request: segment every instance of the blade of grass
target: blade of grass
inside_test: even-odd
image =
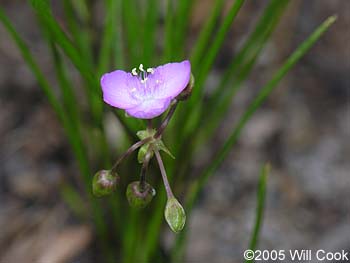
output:
[[[234,60],[233,60],[221,81],[218,88],[214,92],[211,98],[211,101],[216,101],[225,88],[225,86],[232,78],[237,76],[240,69],[243,65],[247,64],[247,61],[251,61],[259,52],[269,38],[273,30],[277,24],[286,7],[290,0],[271,0],[265,10],[258,22],[254,31],[250,35],[244,45],[236,56]]]
[[[214,41],[207,51],[206,56],[203,57],[203,61],[201,62],[201,66],[199,72],[196,76],[196,87],[202,87],[204,83],[218,53],[232,24],[236,17],[244,2],[244,0],[236,0],[230,9],[228,13],[224,19],[215,37]],[[203,93],[203,89],[198,88],[193,90],[193,92],[189,101],[190,106],[196,103],[200,98]]]
[[[130,63],[129,66],[132,65],[132,67],[141,63],[140,58],[141,60],[141,45],[142,43],[141,38],[142,16],[139,11],[138,1],[122,1],[123,19],[123,26],[125,39],[126,41],[125,46],[128,51],[129,59]]]
[[[99,87],[97,79],[94,75],[93,71],[90,67],[88,62],[82,57],[77,49],[71,41],[62,30],[53,16],[49,5],[47,1],[43,0],[30,0],[31,4],[43,26],[45,26],[51,37],[62,49],[67,56],[77,68],[83,77],[87,84],[85,86],[87,95],[89,100],[89,104],[91,108],[92,115],[96,123],[100,122],[101,117],[102,113],[102,108],[101,91]]]
[[[122,0],[116,0],[113,2],[117,2],[116,13],[114,13],[115,17],[115,22],[114,26],[115,30],[116,31],[115,36],[113,48],[114,55],[113,56],[113,62],[114,68],[123,68],[125,64],[125,52],[123,51],[125,40],[123,37],[122,32],[123,25],[122,12]]]
[[[229,137],[208,166],[203,169],[203,174],[190,186],[185,206],[188,217],[189,216],[197,199],[199,194],[209,179],[220,165],[237,141],[241,132],[251,117],[266,99],[269,94],[277,87],[277,85],[288,72],[305,54],[327,30],[336,20],[336,16],[331,16],[323,22],[320,26],[316,28],[314,32],[290,55],[286,61],[274,75],[270,81],[263,87],[257,96],[250,105],[239,120],[237,125]],[[179,236],[178,234],[176,243],[180,243],[185,242],[186,238],[185,237],[186,233],[184,230]],[[178,248],[182,246],[182,244],[177,244]]]
[[[123,262],[126,263],[131,263],[138,262],[134,259],[139,256],[139,254],[135,252],[135,248],[137,245],[137,239],[141,237],[137,234],[140,232],[140,219],[141,215],[140,211],[135,208],[130,208],[129,211],[128,221],[130,221],[126,225],[124,229],[123,238],[123,244],[122,248]]]
[[[67,74],[66,74],[62,59],[55,45],[51,41],[51,48],[53,55],[54,59],[57,78],[58,78],[63,97],[69,116],[71,124],[74,130],[75,136],[74,143],[78,142],[77,148],[80,148],[75,150],[76,154],[74,155],[81,155],[80,149],[86,150],[82,139],[83,137],[81,133],[82,129],[81,124],[81,120],[79,117],[78,112],[76,108],[76,103],[75,96],[73,91],[72,84],[68,78]],[[120,230],[120,223],[121,223],[119,211],[118,200],[118,196],[115,195],[107,200],[109,204],[112,209],[113,220],[115,221],[115,228],[114,230],[117,234]],[[72,201],[78,201],[77,197],[76,199],[65,199],[72,207],[77,209],[79,205],[78,202],[75,207]],[[74,198],[73,189],[70,191],[63,193],[63,197],[70,198],[68,197]],[[109,158],[104,160],[104,165],[110,167],[110,162]],[[88,191],[90,191],[91,185],[91,180],[89,179],[87,185]],[[81,157],[81,161],[88,162],[87,156]],[[104,140],[98,140],[98,143],[104,143]],[[100,145],[102,149],[108,146]],[[108,151],[108,148],[103,150]],[[67,190],[68,185],[64,190]],[[108,153],[101,153],[109,155]],[[89,178],[91,178],[90,173]],[[79,196],[76,192],[75,194]]]
[[[10,34],[16,44],[29,68],[30,68],[47,98],[49,102],[52,106],[63,126],[78,162],[78,166],[83,176],[83,177],[88,195],[91,201],[93,219],[95,223],[97,231],[105,248],[109,245],[102,240],[106,240],[107,230],[100,208],[96,200],[92,196],[90,187],[91,179],[91,175],[86,153],[76,132],[60,103],[57,99],[52,91],[52,89],[33,57],[28,47],[18,34],[2,10],[0,8],[0,20]]]
[[[72,6],[74,10],[83,21],[86,22],[90,19],[90,14],[88,5],[86,2],[86,0],[75,0],[73,1],[72,2]]]
[[[249,248],[250,249],[254,251],[256,250],[262,224],[265,205],[267,183],[267,181],[270,171],[270,166],[269,164],[265,164],[261,169],[258,185],[257,198],[256,217],[254,226],[254,230],[253,230],[250,243]],[[253,262],[253,260],[246,260],[246,262]]]
[[[146,229],[146,235],[142,252],[142,254],[140,257],[140,262],[149,262],[157,251],[157,245],[158,245],[161,228],[163,221],[163,211],[166,201],[166,194],[164,189],[161,187],[157,194],[157,198],[155,206],[154,213],[152,214]]]
[[[207,47],[210,41],[217,22],[219,16],[222,10],[223,4],[224,4],[224,0],[216,0],[209,18],[203,27],[201,31],[191,52],[191,64],[193,69],[197,71],[199,61],[205,52],[205,50]],[[196,75],[196,72],[193,73]]]
[[[236,0],[233,4],[228,13],[221,24],[213,42],[210,46],[206,53],[206,55],[201,62],[201,66],[198,70],[198,72],[195,77],[196,79],[196,88],[192,92],[191,96],[187,102],[185,107],[180,112],[179,117],[174,118],[178,128],[177,133],[180,138],[184,138],[184,133],[188,131],[188,129],[182,127],[184,122],[186,127],[191,124],[193,115],[189,114],[185,114],[191,109],[195,109],[194,112],[198,112],[197,105],[202,105],[202,101],[201,99],[204,93],[203,85],[218,53],[220,48],[221,47],[230,28],[245,0]],[[182,125],[178,124],[181,120]]]
[[[191,209],[198,194],[208,180],[226,157],[232,147],[236,142],[242,130],[253,114],[258,109],[268,96],[277,86],[281,80],[288,72],[305,54],[336,20],[336,16],[331,16],[322,23],[300,46],[290,55],[286,61],[274,75],[272,79],[264,86],[239,120],[237,125],[227,140],[214,159],[207,168],[204,173],[193,185],[186,207]]]
[[[120,40],[117,36],[117,19],[116,15],[120,7],[120,0],[105,0],[105,8],[106,12],[105,17],[106,17],[104,25],[104,29],[98,61],[97,74],[99,76],[108,71],[111,61],[113,49],[114,43],[120,42]]]
[[[2,9],[0,9],[0,20],[8,32],[20,51],[22,56],[30,69],[33,73],[37,80],[42,90],[46,96],[48,100],[61,122],[66,118],[66,116],[61,104],[54,93],[52,88],[36,62],[29,49],[23,40],[18,34],[6,16]]]
[[[148,66],[154,65],[155,60],[156,40],[156,29],[157,29],[159,1],[157,0],[148,0],[147,3],[146,10],[146,14],[143,31],[143,58],[142,60],[145,65]]]
[[[63,0],[63,7],[69,30],[73,38],[75,43],[77,44],[78,50],[83,57],[87,60],[92,68],[93,66],[93,57],[91,45],[91,38],[89,30],[87,26],[89,19],[90,18],[83,13],[86,11],[79,11],[79,9],[74,7],[74,2],[82,2],[80,1],[75,1]],[[79,5],[79,8],[83,8],[82,5]]]
[[[243,81],[245,81],[254,65],[256,60],[260,54],[271,34],[276,27],[289,1],[290,0],[272,0],[266,9],[258,23],[256,28],[249,37],[245,44],[235,58],[226,72],[219,86],[206,104],[201,113],[200,122],[194,129],[202,130],[204,138],[199,141],[207,139],[209,135],[211,135],[222,119],[223,115],[227,112],[233,97],[240,88]],[[232,88],[227,88],[227,82],[232,83]],[[206,116],[205,123],[203,116]]]
[[[67,117],[71,119],[71,123],[74,123],[79,128],[81,121],[79,117],[77,105],[75,96],[72,84],[68,78],[63,63],[61,56],[54,43],[49,40],[48,39],[54,63],[56,74],[59,84],[60,89],[62,94],[63,102],[68,113]]]
[[[185,139],[179,151],[180,160],[179,161],[182,165],[178,167],[176,181],[181,182],[191,162],[191,158],[185,158],[185,156],[193,156],[195,151],[212,136],[230,105],[233,97],[240,88],[243,81],[247,78],[257,59],[278,22],[288,4],[289,0],[271,0],[259,20],[254,31],[250,35],[227,70],[219,86],[211,97],[205,103],[205,107],[199,104],[195,105],[196,109],[192,109],[191,117],[188,122],[191,126],[187,125],[184,134]],[[228,81],[233,84],[230,89],[226,85]],[[233,76],[237,77],[233,80],[229,81]],[[189,153],[185,155],[184,152]]]
[[[250,35],[244,45],[240,50],[228,68],[218,88],[214,93],[211,100],[215,101],[218,95],[220,95],[224,88],[226,83],[234,76],[237,76],[240,66],[246,64],[246,61],[250,61],[252,57],[255,57],[258,52],[261,48],[266,42],[275,28],[290,0],[271,0],[259,20],[254,31]]]
[[[43,0],[30,0],[30,2],[40,19],[45,25],[52,38],[55,40],[65,53],[71,60],[72,62],[77,68],[85,79],[90,83],[92,87],[96,90],[98,89],[98,84],[92,70],[88,65],[83,57],[79,53],[79,52],[72,42],[62,30],[53,16],[49,5],[47,1]]]
[[[166,0],[166,5],[167,9],[165,19],[165,25],[164,30],[165,28],[164,36],[165,34],[164,52],[163,57],[164,55],[163,62],[165,62],[170,61],[172,57],[173,53],[174,36],[173,31],[174,33],[174,26],[175,14],[174,5],[172,0]]]
[[[1,9],[0,10],[0,19],[5,27],[8,31],[21,52],[22,55],[25,61],[33,73],[37,80],[44,93],[48,99],[54,110],[57,114],[64,128],[67,130],[68,134],[74,142],[75,135],[72,134],[72,131],[68,116],[55,96],[50,85],[31,54],[30,50],[15,30]],[[85,169],[86,167],[82,169],[85,173],[90,169]]]
[[[98,129],[96,133],[103,158],[108,165],[109,161],[109,151],[102,123],[103,104],[101,98],[101,91],[97,79],[87,61],[82,57],[77,49],[71,41],[62,30],[53,16],[48,1],[42,0],[30,0],[30,2],[37,15],[41,25],[49,34],[50,39],[54,41],[57,45],[61,47],[63,51],[76,67],[79,71],[85,81],[86,85],[84,85],[88,99],[88,103],[92,119],[92,124]]]
[[[82,198],[81,194],[76,191],[71,185],[67,184],[63,184],[60,188],[60,193],[64,201],[69,207],[73,212],[74,214],[80,218],[84,219],[88,218],[88,216],[89,212],[87,207],[86,206],[86,201]]]
[[[178,8],[177,15],[176,13],[174,24],[175,22],[175,32],[173,32],[174,36],[174,47],[176,47],[176,49],[174,49],[174,54],[172,58],[172,60],[176,60],[181,59],[184,57],[185,53],[185,42],[186,38],[187,28],[190,25],[189,20],[194,2],[194,1],[185,0],[181,0],[179,1],[178,2]]]

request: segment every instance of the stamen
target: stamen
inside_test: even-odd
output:
[[[147,72],[153,74],[154,73],[154,69],[153,68],[149,68],[148,67]]]
[[[132,74],[133,76],[137,76],[138,75],[137,70],[138,69],[134,68],[132,70]]]
[[[140,82],[143,84],[149,79],[147,77],[143,79],[142,78]]]
[[[139,66],[139,70],[143,72],[144,72],[143,64],[140,64]]]

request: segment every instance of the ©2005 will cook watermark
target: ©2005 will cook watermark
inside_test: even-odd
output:
[[[260,261],[264,262],[265,261],[272,261],[301,262],[299,261],[306,262],[314,261],[316,260],[320,262],[324,261],[325,262],[345,262],[350,261],[350,251],[345,250],[333,251],[327,251],[323,249],[313,250],[305,250],[307,249],[299,250],[251,250],[247,249],[249,250],[245,250],[243,256],[245,260]]]

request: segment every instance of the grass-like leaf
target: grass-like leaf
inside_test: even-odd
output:
[[[192,47],[191,58],[191,64],[193,68],[193,69],[197,70],[199,61],[205,52],[206,47],[207,48],[214,30],[218,18],[222,10],[223,4],[224,4],[224,0],[216,0],[209,18],[202,28],[197,40],[193,48]]]
[[[256,249],[259,237],[262,224],[265,205],[267,183],[267,181],[270,171],[270,166],[269,164],[265,164],[261,169],[258,185],[257,198],[256,214],[254,215],[256,216],[255,221],[254,228],[252,232],[249,248],[250,249],[254,251]],[[252,261],[245,261],[248,262],[254,262]]]
[[[67,112],[68,112],[68,118],[70,118],[75,124],[79,124],[80,122],[78,114],[78,109],[74,92],[73,86],[67,75],[65,66],[62,59],[61,54],[60,56],[59,51],[53,42],[49,42],[49,44],[51,51],[55,68],[56,74],[59,84],[60,89],[62,94],[63,102]]]
[[[84,1],[77,1],[63,0],[63,7],[65,16],[70,34],[77,46],[80,53],[85,59],[85,61],[89,63],[92,68],[93,64],[93,60],[91,34],[90,35],[89,23],[90,17],[84,13],[87,11],[79,11],[85,9],[83,4],[78,5],[80,6],[75,6],[74,2],[78,3]]]
[[[176,12],[175,23],[174,42],[174,54],[172,58],[172,60],[178,60],[183,59],[185,52],[185,48],[186,44],[185,42],[186,38],[187,28],[189,24],[189,20],[194,2],[194,1],[185,0],[176,1],[178,2],[177,14]]]
[[[113,56],[113,52],[116,52],[113,47],[116,45],[121,43],[121,37],[118,33],[119,26],[117,22],[118,17],[117,14],[120,14],[121,4],[120,0],[105,0],[105,12],[104,31],[102,37],[101,45],[99,53],[97,71],[97,75],[100,76],[104,73],[111,70],[109,67],[111,64]]]
[[[210,177],[219,166],[225,158],[234,144],[236,143],[239,136],[245,125],[256,111],[266,99],[271,92],[275,89],[281,80],[288,72],[305,54],[323,34],[336,20],[336,16],[331,16],[326,20],[303,42],[289,57],[273,77],[261,90],[257,96],[250,105],[239,120],[237,125],[223,146],[210,164],[205,170],[204,174],[193,184],[187,204],[190,211],[200,191]]]
[[[215,130],[222,118],[229,108],[233,97],[240,88],[243,81],[245,81],[254,66],[257,59],[279,21],[287,6],[290,0],[271,0],[257,24],[256,28],[251,34],[226,71],[218,87],[206,103],[206,107],[201,108],[201,117],[206,116],[205,121],[203,123],[204,118],[200,118],[196,121],[201,121],[200,126],[195,128],[203,131],[203,138],[200,140],[206,140]],[[227,86],[228,82],[231,86]]]
[[[156,61],[155,51],[156,49],[156,38],[158,18],[159,6],[159,1],[157,0],[150,0],[147,2],[145,20],[143,30],[143,59],[142,61],[146,67],[150,67],[153,66]]]
[[[98,85],[97,81],[94,75],[92,69],[87,65],[89,65],[79,53],[76,47],[63,31],[53,16],[51,12],[50,6],[46,0],[30,0],[30,2],[42,22],[45,23],[44,25],[50,33],[52,38],[62,49],[68,57],[77,68],[85,79],[97,90]]]
[[[197,102],[200,98],[203,93],[203,89],[201,89],[207,77],[209,72],[220,49],[230,28],[238,13],[244,2],[244,0],[236,0],[230,9],[222,24],[219,28],[218,32],[215,37],[213,42],[208,50],[201,63],[199,74],[196,75],[196,86],[200,88],[198,88],[193,90],[193,93],[189,102],[191,106]]]
[[[256,111],[266,99],[269,94],[275,89],[280,81],[288,72],[305,54],[335,21],[337,16],[331,16],[322,23],[299,47],[290,55],[286,61],[267,84],[263,87],[257,96],[250,105],[239,120],[237,125],[222,147],[214,157],[211,163],[203,169],[203,174],[196,180],[192,184],[189,190],[189,193],[187,197],[185,207],[188,214],[191,212],[200,192],[208,180],[224,160],[234,144],[236,143],[239,136],[245,125]],[[186,239],[185,237],[186,233],[184,230],[177,238],[176,246],[181,248]]]
[[[41,87],[49,102],[58,116],[62,123],[66,117],[65,113],[59,101],[53,91],[53,90],[31,53],[30,50],[23,40],[19,35],[6,16],[2,9],[0,9],[0,20],[16,44],[22,56],[30,69],[33,73]]]
[[[163,62],[167,62],[167,61],[171,60],[173,54],[174,42],[174,36],[173,31],[174,33],[175,15],[174,4],[172,0],[167,0],[166,3],[166,7],[167,9],[165,19],[164,33],[165,37],[163,56]]]
[[[262,50],[281,17],[289,1],[290,0],[271,0],[258,22],[256,28],[251,34],[230,65],[221,80],[221,83],[205,104],[205,108],[200,100],[192,109],[191,117],[188,122],[190,123],[184,133],[184,141],[191,143],[191,151],[195,151],[196,148],[207,140],[214,132],[218,126],[224,115],[227,111],[234,95],[240,89],[242,83],[248,76]],[[192,139],[196,133],[196,140]],[[231,86],[226,85],[231,82]],[[182,151],[186,150],[183,147]]]
[[[141,32],[142,24],[142,19],[143,15],[138,5],[138,1],[122,1],[122,12],[123,34],[125,41],[125,48],[128,52],[128,60],[129,62],[127,66],[133,67],[138,64],[142,63],[141,58],[142,46],[141,48],[142,42],[142,36]]]
[[[205,52],[206,54],[200,62],[200,67],[192,69],[195,73],[196,88],[193,90],[190,98],[184,106],[183,109],[178,116],[174,121],[179,129],[177,131],[179,137],[184,138],[188,130],[192,130],[192,127],[195,127],[196,121],[196,117],[198,117],[200,113],[200,109],[197,105],[201,105],[201,99],[204,93],[203,85],[214,62],[219,50],[223,43],[228,32],[238,13],[244,2],[244,0],[236,0],[233,4],[228,13],[221,24],[215,37],[212,44],[210,46]],[[186,125],[184,129],[182,124],[180,125],[180,121],[191,127],[189,129]],[[190,109],[192,114],[187,114],[186,112],[190,111]]]
[[[101,91],[100,91],[97,79],[91,67],[89,62],[85,60],[83,56],[79,52],[76,47],[63,31],[53,16],[48,1],[44,0],[29,0],[38,17],[41,22],[42,26],[44,26],[49,33],[51,38],[57,43],[66,55],[69,58],[79,71],[83,77],[87,85],[85,85],[87,96],[89,100],[89,105],[91,109],[92,116],[95,122],[99,122],[101,117],[102,111]]]

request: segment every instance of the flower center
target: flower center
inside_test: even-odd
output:
[[[138,68],[139,70],[139,72],[137,72],[137,68],[133,68],[131,72],[133,76],[138,76],[142,84],[146,83],[146,82],[148,79],[148,74],[152,74],[154,73],[154,69],[152,68],[147,68],[146,71],[143,67],[143,64],[140,64]]]

